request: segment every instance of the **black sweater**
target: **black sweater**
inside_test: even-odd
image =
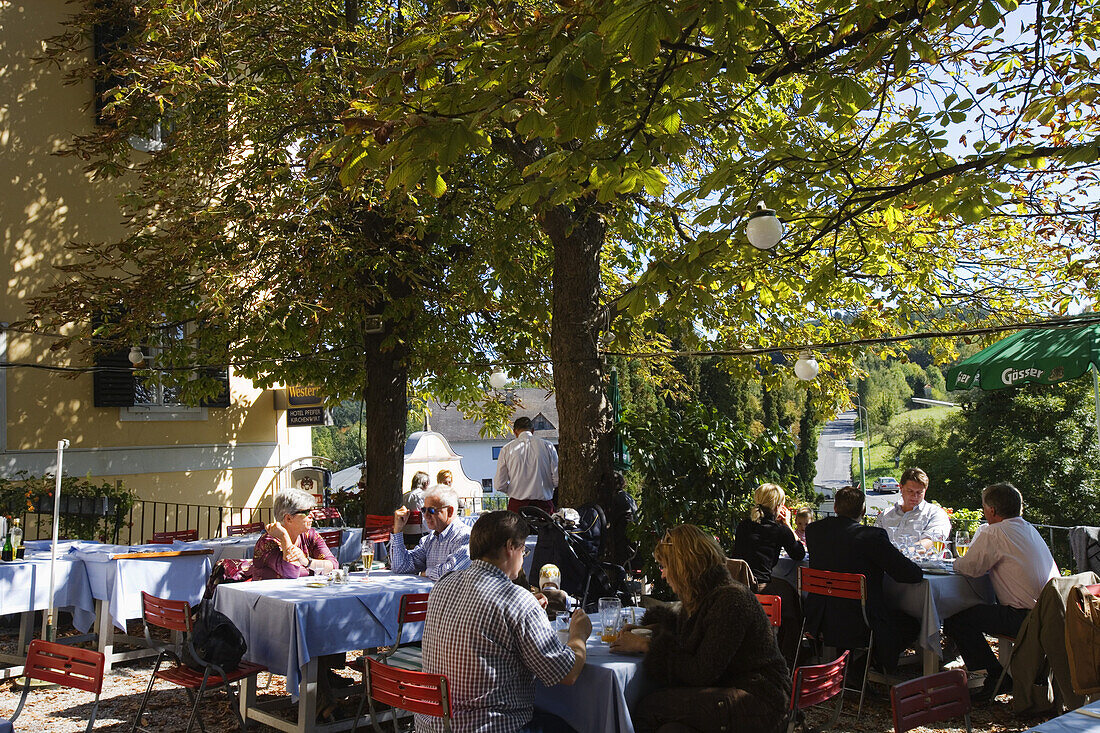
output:
[[[760,521],[744,520],[738,525],[733,553],[733,557],[741,559],[748,563],[758,583],[765,584],[771,580],[771,572],[778,560],[780,548],[784,548],[793,560],[800,561],[805,557],[806,552],[805,548],[788,525],[778,522],[765,508],[761,507],[762,514]]]

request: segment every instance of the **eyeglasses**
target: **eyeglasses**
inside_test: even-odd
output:
[[[309,516],[312,512],[311,508],[310,510],[305,510],[294,512],[291,514],[294,515]]]
[[[451,507],[423,507],[421,511],[425,514],[433,516],[442,512]]]
[[[528,548],[524,547],[523,552],[523,557],[527,557],[531,554],[531,550]]]

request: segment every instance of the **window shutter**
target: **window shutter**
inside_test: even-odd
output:
[[[94,407],[129,407],[134,405],[135,393],[135,383],[132,366],[128,358],[129,348],[123,348],[116,351],[100,354],[95,359],[96,370],[93,374],[93,389]]]
[[[100,5],[111,17],[95,24],[92,29],[93,47],[93,58],[99,68],[94,80],[94,107],[96,124],[107,124],[102,114],[107,101],[104,96],[110,91],[125,84],[126,80],[113,71],[111,61],[112,53],[124,47],[127,36],[136,30],[132,3],[128,1],[101,0]]]
[[[230,398],[228,369],[211,368],[203,370],[205,376],[219,380],[222,385],[222,391],[214,398],[202,401],[201,406],[215,408],[226,408],[230,406]]]

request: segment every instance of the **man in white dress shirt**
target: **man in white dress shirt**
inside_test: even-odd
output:
[[[517,419],[513,425],[515,439],[506,444],[499,453],[497,469],[494,480],[494,488],[509,496],[508,510],[517,513],[522,506],[535,506],[553,514],[553,493],[558,484],[558,455],[552,443],[533,435],[531,419],[525,416]]]
[[[974,606],[946,619],[943,626],[944,632],[957,643],[969,672],[985,669],[987,673],[985,687],[972,698],[976,703],[1011,689],[1011,678],[1006,675],[1004,686],[996,688],[1002,668],[985,639],[984,633],[1016,637],[1027,614],[1035,605],[1042,589],[1050,579],[1059,576],[1059,571],[1046,544],[1036,529],[1021,517],[1022,495],[1011,483],[997,483],[984,489],[982,497],[983,512],[988,524],[979,527],[966,554],[954,562],[955,571],[970,578],[990,574],[998,604]]]
[[[931,548],[933,535],[939,534],[944,540],[948,540],[951,532],[950,518],[942,508],[924,500],[929,484],[928,475],[920,468],[908,468],[902,475],[900,485],[901,501],[894,504],[878,517],[875,525],[886,530],[892,541],[896,543],[901,535],[910,534],[927,547]]]

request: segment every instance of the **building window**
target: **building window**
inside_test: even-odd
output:
[[[483,478],[482,483],[483,493],[491,493],[493,490],[493,478]]]
[[[499,459],[499,455],[501,451],[503,446],[496,446],[492,448],[492,458],[494,461]]]
[[[536,416],[532,418],[532,425],[531,427],[532,431],[536,431],[540,430],[544,431],[549,430],[554,430],[555,426],[540,412]]]

